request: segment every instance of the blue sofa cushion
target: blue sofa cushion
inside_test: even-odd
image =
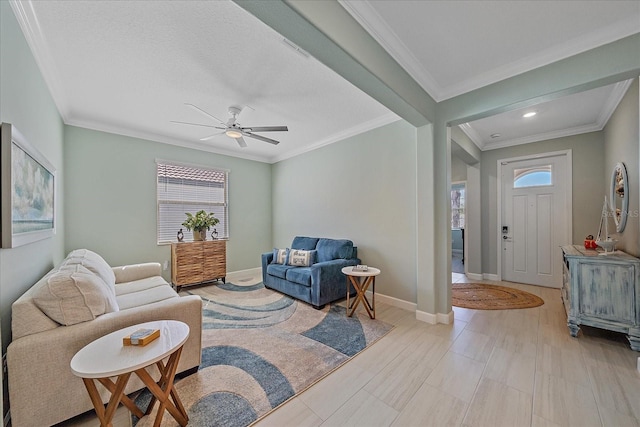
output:
[[[311,250],[316,249],[316,246],[319,240],[319,238],[306,237],[302,236],[296,236],[293,240],[291,247],[292,249]]]
[[[295,283],[309,287],[311,286],[311,273],[310,268],[306,267],[295,267],[287,270],[286,275],[286,279],[291,282]]]
[[[317,251],[315,250],[305,251],[307,250],[292,249],[289,253],[287,260],[287,264],[298,267],[308,267],[315,263],[317,258]]]
[[[283,279],[286,279],[287,270],[297,267],[294,267],[289,265],[273,264],[269,264],[267,267],[267,274]]]
[[[351,240],[341,239],[328,239],[320,238],[316,246],[317,252],[317,262],[323,262],[338,259],[348,259],[353,258],[353,243]]]
[[[272,263],[277,264],[287,264],[289,252],[289,248],[283,249],[274,248],[273,251],[273,258]]]

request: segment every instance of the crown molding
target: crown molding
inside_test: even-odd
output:
[[[633,82],[633,78],[615,84],[606,102],[603,106],[600,113],[594,123],[560,130],[541,133],[519,138],[511,139],[493,143],[490,141],[484,141],[469,122],[459,125],[461,129],[476,145],[482,151],[490,150],[552,139],[603,130],[624,96]]]
[[[330,136],[299,150],[293,150],[285,154],[278,156],[271,157],[270,163],[276,163],[317,149],[343,140],[348,138],[368,131],[394,122],[401,119],[393,113],[389,113],[376,119],[366,122]]]
[[[48,88],[59,113],[66,124],[69,117],[69,105],[60,80],[58,71],[52,58],[49,52],[46,39],[43,34],[31,0],[17,1],[19,0],[10,0],[9,2],[20,27]]]
[[[482,151],[486,151],[513,146],[520,145],[565,137],[577,135],[592,132],[599,131],[603,129],[596,123],[592,124],[542,133],[525,137],[512,139],[494,143],[486,144]]]
[[[482,152],[484,150],[485,144],[479,134],[475,130],[469,123],[464,123],[459,125],[460,128],[470,139]]]
[[[438,102],[442,100],[440,94],[441,90],[435,79],[430,74],[386,22],[371,5],[368,1],[349,2],[344,0],[337,0],[347,11],[398,63],[434,100]]]
[[[265,163],[269,163],[268,158],[262,156],[250,155],[229,150],[222,149],[200,142],[187,141],[147,132],[143,132],[112,125],[101,123],[82,120],[72,120],[64,124],[91,130],[129,137],[154,142],[161,143],[218,154],[222,155]]]
[[[538,68],[632,35],[638,33],[637,17],[630,17],[626,20],[585,35],[572,39],[558,45],[522,59],[496,68],[455,84],[447,86],[440,85],[422,65],[373,7],[370,0],[351,2],[343,0],[337,0],[369,34],[433,97],[436,102],[440,102]]]
[[[604,105],[598,118],[596,122],[600,128],[600,130],[604,129],[609,120],[620,103],[631,85],[634,79],[630,79],[628,80],[616,83],[612,90],[609,97]]]
[[[634,16],[620,23],[617,23],[577,38],[572,39],[558,45],[522,59],[502,66],[498,69],[491,70],[455,85],[439,89],[443,99],[451,98],[509,78],[553,63],[638,33],[638,22]]]

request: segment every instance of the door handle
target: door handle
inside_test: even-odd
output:
[[[512,241],[510,237],[506,235],[503,235],[502,237],[504,241]]]

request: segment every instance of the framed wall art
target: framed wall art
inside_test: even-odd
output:
[[[50,163],[35,147],[31,145],[17,129],[8,123],[1,123],[0,128],[0,239],[2,248],[12,248],[51,237],[55,234],[56,226],[55,210],[56,204],[56,171]]]

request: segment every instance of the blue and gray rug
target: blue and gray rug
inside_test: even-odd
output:
[[[370,319],[365,312],[357,313],[351,318],[347,317],[343,305],[329,305],[320,310],[264,287],[262,283],[248,282],[237,284],[231,283],[186,289],[182,293],[198,294],[203,300],[202,362],[197,373],[178,381],[175,386],[189,416],[189,426],[247,426],[313,384],[390,331],[394,327],[381,321]],[[178,425],[167,412],[161,425],[172,426]],[[152,425],[153,416],[137,421],[137,427]],[[136,401],[143,407],[150,397],[143,393]]]

